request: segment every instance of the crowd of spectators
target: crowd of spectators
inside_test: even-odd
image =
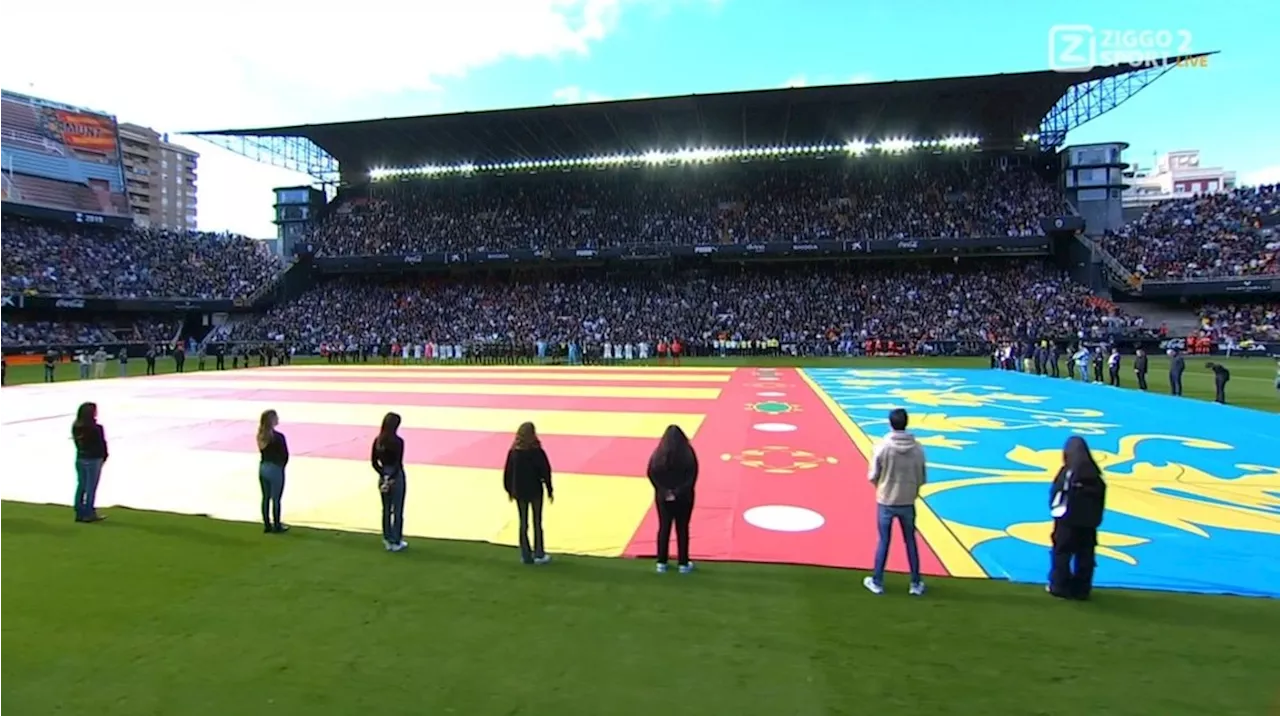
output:
[[[1217,340],[1233,340],[1238,342],[1246,340],[1263,341],[1273,341],[1280,340],[1280,303],[1272,302],[1253,304],[1208,305],[1200,307],[1201,335]]]
[[[1202,278],[1220,278],[1280,274],[1280,238],[1272,229],[1280,212],[1280,186],[1273,185],[1167,201],[1157,204],[1119,232],[1104,235],[1103,245],[1120,263],[1142,278],[1157,280],[1180,280]]]
[[[281,261],[264,243],[233,234],[137,229],[121,230],[95,226],[41,223],[6,217],[2,229],[3,254],[0,281],[5,291],[56,295],[125,298],[171,297],[198,299],[238,299],[250,296],[284,269]]]
[[[5,319],[0,325],[0,337],[5,345],[45,345],[49,344],[72,345],[138,343],[169,343],[177,336],[177,321],[146,319],[120,325],[109,322],[60,322],[38,321],[12,321]]]
[[[342,199],[310,239],[320,255],[373,255],[526,249],[591,248],[641,244],[745,243],[752,242],[1038,235],[1042,218],[1060,213],[1061,199],[1056,189],[1025,166],[1002,167],[993,162],[974,167],[940,159],[930,164],[799,162],[793,164],[669,167],[529,175],[457,177],[377,184]]]
[[[232,340],[283,340],[304,346],[384,344],[392,341],[470,343],[504,341],[527,343],[537,341],[650,342],[677,337],[687,341],[772,339],[791,344],[860,342],[868,338],[904,340],[1005,340],[1030,336],[1103,337],[1142,327],[1039,261],[1013,261],[997,264],[868,267],[864,264],[737,267],[671,272],[580,273],[574,276],[525,274],[484,280],[457,278],[391,282],[352,278],[333,279],[256,319],[235,325]]]

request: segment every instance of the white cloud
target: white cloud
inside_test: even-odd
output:
[[[808,81],[805,75],[802,74],[791,77],[782,85],[787,88],[799,88],[808,86]]]
[[[609,101],[610,97],[597,93],[583,90],[580,86],[573,85],[559,88],[553,91],[552,96],[555,103],[560,104],[571,104]]]
[[[1280,184],[1280,165],[1273,165],[1245,173],[1240,185],[1245,186],[1259,186]]]
[[[0,86],[112,113],[121,119],[170,131],[320,122],[381,116],[392,99],[439,88],[441,82],[465,76],[469,71],[507,60],[583,55],[615,27],[623,0],[366,0],[356,8],[336,0],[318,0],[302,9],[292,4],[242,0],[182,5],[160,0],[136,0],[104,4],[97,0],[63,0],[54,10],[35,2],[5,8],[6,27],[55,28],[56,48],[46,32],[9,32],[0,45]],[[261,167],[208,144],[183,141],[202,153],[199,201],[202,228],[227,228],[260,236],[275,233],[269,223],[272,186],[307,181],[300,175],[282,183],[280,170]],[[343,58],[329,62],[326,52]],[[254,208],[245,214],[244,201]]]

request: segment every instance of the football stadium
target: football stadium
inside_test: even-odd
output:
[[[275,191],[281,253],[238,235],[139,229],[130,222],[114,116],[9,92],[4,93],[3,352],[4,701],[14,714],[635,714],[646,713],[1259,714],[1277,706],[1274,663],[1280,591],[1280,196],[1274,187],[1243,187],[1129,211],[1122,208],[1126,143],[1068,145],[1067,134],[1162,79],[1170,64],[738,92],[199,134],[242,155],[306,171],[315,183]]]

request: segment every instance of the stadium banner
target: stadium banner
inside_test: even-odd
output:
[[[1201,281],[1143,281],[1141,289],[1141,296],[1146,297],[1172,298],[1210,296],[1249,296],[1280,294],[1280,279],[1267,277],[1251,279],[1232,279]]]
[[[1050,238],[1043,236],[1029,237],[984,237],[962,238],[914,238],[879,240],[868,241],[868,251],[875,253],[914,255],[919,254],[960,254],[978,251],[994,251],[999,253],[1020,254],[1032,254],[1047,253],[1051,251]]]
[[[196,312],[204,313],[229,312],[237,305],[232,300],[199,300],[174,298],[121,299],[66,296],[49,296],[33,295],[22,297],[21,308],[36,311],[83,311],[87,313],[108,313],[117,312],[140,313],[155,313]]]
[[[84,151],[111,156],[117,154],[116,122],[105,116],[62,110],[55,110],[63,143],[72,148]]]
[[[130,359],[142,359],[155,344],[130,342],[129,343],[65,344],[36,344],[16,345],[6,344],[2,351],[5,358],[11,365],[34,365],[42,363],[45,355],[51,350],[56,354],[58,363],[70,362],[74,355],[83,351],[94,352],[100,347],[105,349],[109,356],[109,362],[115,370],[121,349],[125,350]],[[168,355],[169,351],[165,350],[163,355]]]
[[[24,308],[25,296],[18,294],[7,294],[0,297],[0,304],[5,309],[15,308],[18,309]]]
[[[908,255],[965,255],[970,253],[1025,254],[1044,254],[1050,251],[1049,239],[1045,237],[990,237],[968,239],[820,240],[801,242],[756,242],[729,244],[656,244],[603,247],[584,247],[548,250],[517,249],[483,252],[431,253],[389,256],[316,257],[313,266],[322,273],[396,272],[433,269],[445,265],[500,265],[547,261],[589,262],[594,261],[640,261],[698,257],[727,260],[785,258],[852,258],[865,253]]]
[[[101,226],[119,229],[126,229],[134,226],[134,219],[130,216],[101,214],[25,204],[14,203],[6,200],[3,205],[3,214],[11,216],[18,216],[36,220],[50,221]]]
[[[1218,342],[1211,345],[1210,354],[1226,356],[1273,356],[1280,357],[1280,342],[1243,341],[1238,343]],[[1160,341],[1156,350],[1163,352],[1170,350],[1185,351],[1187,347],[1186,339],[1180,338],[1174,338]]]

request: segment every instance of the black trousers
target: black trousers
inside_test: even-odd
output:
[[[1109,385],[1117,387],[1121,386],[1120,385],[1120,373],[1118,369],[1111,369],[1109,372]]]
[[[1215,381],[1215,402],[1226,404],[1225,391],[1225,382]]]
[[[669,502],[660,500],[656,502],[659,521],[657,537],[656,560],[659,564],[666,564],[669,559],[669,545],[672,529],[675,529],[677,545],[677,557],[679,565],[686,565],[690,563],[689,553],[690,547],[689,528],[694,505],[693,497],[688,497]]]
[[[1169,377],[1170,385],[1171,395],[1178,396],[1182,396],[1182,378],[1181,374],[1175,374],[1171,373]]]
[[[1051,377],[1057,378],[1061,377],[1060,367],[1059,362],[1055,360],[1050,363],[1050,373]]]
[[[1136,376],[1139,389],[1143,391],[1147,391],[1148,387],[1146,379],[1146,372],[1137,372]]]
[[[1056,596],[1078,599],[1086,599],[1090,595],[1095,567],[1095,551],[1097,543],[1097,530],[1071,526],[1056,520],[1052,535],[1051,566],[1049,577],[1050,592]]]

